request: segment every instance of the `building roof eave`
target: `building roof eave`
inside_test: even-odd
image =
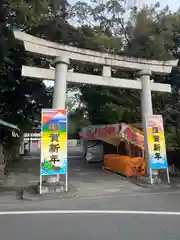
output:
[[[0,119],[0,126],[6,127],[12,129],[12,130],[16,130],[20,132],[20,130],[17,126],[7,122]]]

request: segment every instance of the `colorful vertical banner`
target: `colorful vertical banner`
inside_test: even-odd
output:
[[[148,116],[146,119],[147,138],[148,146],[149,158],[150,168],[153,169],[165,169],[168,167],[167,160],[166,150],[165,139],[164,133],[163,120],[161,115],[151,115],[153,116]]]
[[[67,110],[42,109],[42,114],[41,137],[41,165],[40,174],[43,175],[55,175],[66,174],[67,172]]]

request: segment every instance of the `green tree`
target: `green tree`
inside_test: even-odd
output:
[[[120,54],[125,54],[124,51],[125,44],[129,41],[126,30],[124,17],[123,15],[125,11],[123,7],[124,1],[117,0],[104,2],[96,0],[98,1],[80,2],[76,3],[73,8],[79,21],[83,26],[86,31],[83,32],[84,38],[89,41],[84,41],[84,48],[89,48],[98,51]],[[101,124],[118,122],[122,121],[135,122],[140,120],[140,116],[136,110],[136,108],[140,109],[140,102],[136,91],[130,91],[122,89],[116,89],[103,87],[89,86],[84,85],[80,87],[82,94],[81,99],[84,103],[86,107],[86,111],[88,112],[90,121],[94,124]],[[74,70],[86,73],[101,75],[102,66],[96,67],[84,64]],[[128,77],[132,79],[136,76],[130,73],[114,70],[111,74],[115,77]],[[128,95],[132,96],[131,98],[127,97]],[[133,107],[133,115],[131,112]],[[88,39],[87,36],[87,31],[88,33]],[[88,43],[86,47],[86,42]]]
[[[0,86],[0,118],[18,125],[22,128],[28,128],[35,124],[40,118],[40,112],[42,107],[51,107],[52,97],[52,89],[47,88],[44,83],[38,80],[27,79],[22,79],[21,74],[21,68],[23,64],[30,64],[40,66],[48,67],[52,60],[47,61],[46,59],[30,55],[25,52],[23,46],[19,42],[14,39],[12,32],[12,28],[17,28],[40,37],[48,38],[55,41],[58,40],[64,42],[69,32],[68,27],[70,26],[67,21],[68,15],[68,4],[66,0],[62,0],[61,2],[54,0],[29,1],[23,0],[13,0],[7,1],[3,0],[0,4],[0,29],[1,33],[0,38],[0,79],[1,77]]]
[[[142,9],[133,8],[127,21],[123,16],[124,11],[122,7],[121,1],[112,1],[113,7],[108,4],[103,4],[98,1],[89,1],[88,3],[78,2],[75,6],[79,22],[85,24],[90,24],[89,29],[93,32],[97,33],[97,31],[104,35],[106,39],[114,38],[119,40],[119,49],[115,44],[112,52],[118,53],[124,55],[152,59],[163,60],[167,60],[175,58],[179,59],[180,27],[180,12],[171,13],[167,7],[161,10],[159,4],[150,7],[146,6]],[[126,120],[128,122],[139,122],[141,118],[140,109],[140,93],[136,91],[131,91],[120,89],[81,86],[82,96],[82,100],[86,105],[86,109],[89,114],[89,117],[92,123],[109,123]],[[174,68],[172,72],[168,77],[152,76],[153,80],[172,84],[172,94],[152,94],[154,105],[153,103],[154,112],[163,115],[168,136],[174,136],[170,141],[171,146],[179,145],[179,131],[180,127],[178,123],[179,121],[179,70]],[[127,77],[132,78],[136,77],[136,73],[131,74],[114,70],[113,76],[120,77]],[[100,74],[101,68],[96,69],[88,67],[83,67],[83,70],[95,74]],[[103,50],[105,52],[111,52],[106,46]],[[96,50],[101,51],[100,47],[96,43]],[[99,38],[101,42],[101,47],[103,44],[103,38]],[[89,44],[88,48],[94,47]],[[174,134],[176,131],[176,137]],[[90,21],[87,17],[91,19]]]
[[[17,0],[5,1],[0,2],[0,15],[1,25],[0,48],[1,52],[0,59],[0,117],[21,126],[29,124],[33,124],[34,120],[40,119],[40,111],[42,107],[47,107],[51,106],[52,96],[52,89],[45,86],[42,82],[29,79],[21,79],[21,68],[22,64],[29,64],[46,67],[53,64],[53,60],[32,56],[24,52],[22,45],[15,41],[10,30],[15,27],[34,35],[57,42],[103,52],[153,59],[167,60],[175,58],[179,59],[180,29],[180,12],[171,13],[167,7],[161,10],[159,4],[149,7],[146,6],[142,9],[132,8],[128,18],[124,7],[124,1],[119,0],[107,1],[103,3],[99,0],[93,0],[86,2],[78,2],[72,8],[66,0],[59,1],[57,0],[47,0],[35,1]],[[111,123],[125,121],[131,123],[136,123],[141,121],[140,107],[140,92],[121,89],[82,85],[76,86],[68,83],[68,87],[72,89],[80,89],[81,95],[77,97],[81,104],[71,117],[72,124],[80,126],[87,123],[86,117],[94,124]],[[168,135],[172,146],[176,146],[180,143],[179,138],[180,127],[178,123],[180,110],[179,99],[179,69],[174,69],[168,77],[152,76],[153,80],[172,84],[172,94],[157,94],[153,93],[154,106],[154,113],[163,114]],[[100,75],[102,70],[102,66],[97,66],[71,61],[71,67],[76,72],[86,73]],[[111,76],[134,79],[138,76],[136,72],[129,73],[124,71],[113,70]],[[78,26],[76,27],[70,24],[70,20],[77,21]]]

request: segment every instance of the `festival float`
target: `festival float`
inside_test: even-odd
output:
[[[122,123],[120,124],[91,126],[81,129],[80,136],[82,140],[83,145],[83,149],[86,162],[91,162],[96,158],[96,162],[103,160],[104,164],[104,168],[113,172],[119,173],[125,176],[137,176],[137,173],[141,175],[145,175],[145,168],[146,170],[144,155],[144,136],[142,131],[136,127],[132,125]]]

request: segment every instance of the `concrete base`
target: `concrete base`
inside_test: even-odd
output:
[[[159,184],[163,181],[157,176],[159,175],[152,175],[152,183],[154,184]],[[150,176],[148,179],[148,183],[151,183],[151,181]]]
[[[50,184],[58,184],[59,182],[59,176],[55,176],[53,175],[51,176],[46,176],[45,178],[47,183]]]
[[[155,169],[152,169],[152,174],[153,178],[157,178],[159,174],[159,171]]]
[[[152,180],[153,184],[154,186],[154,184],[157,185],[162,183],[162,182],[161,178],[157,176],[153,176]],[[145,177],[140,177],[140,179],[139,180],[145,183],[150,184],[151,184],[151,180],[149,176]]]
[[[60,182],[56,183],[52,183],[42,182],[41,193],[41,194],[52,193],[56,193],[65,192],[65,181],[64,184],[58,183]],[[39,194],[40,192],[40,186],[38,183],[37,190]]]
[[[14,189],[12,190],[11,201],[17,200],[26,201],[39,201],[61,199],[70,198],[75,197],[78,193],[77,189],[71,184],[69,184],[68,192],[66,192],[59,186],[55,187],[57,191],[54,191],[50,192],[51,190],[50,191],[40,195],[39,192],[39,184],[37,185],[32,185],[24,188],[20,188],[15,190]],[[5,193],[4,189],[0,189],[0,198],[2,193],[3,197],[4,197]],[[8,197],[10,195],[9,191],[8,193]],[[14,193],[16,193],[16,195],[14,198]],[[49,189],[51,188],[47,187],[49,191]],[[0,199],[1,201],[1,197]],[[64,191],[61,191],[62,190]]]

